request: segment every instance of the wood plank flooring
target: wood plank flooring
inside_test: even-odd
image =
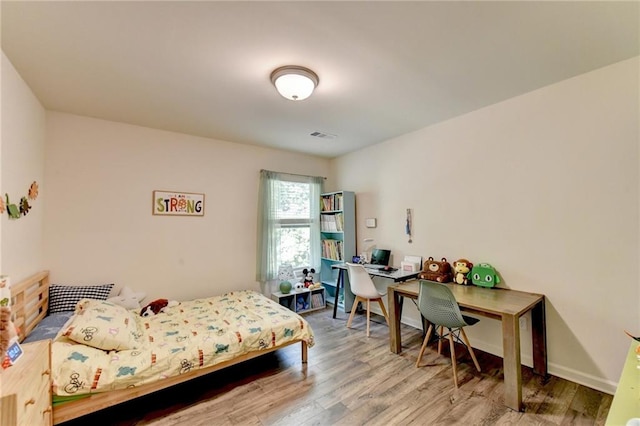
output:
[[[613,396],[552,376],[546,379],[533,375],[531,368],[523,367],[523,399],[526,412],[514,412],[503,405],[503,375],[501,358],[475,350],[483,373],[478,373],[464,347],[456,347],[460,388],[456,390],[453,384],[448,345],[443,345],[443,355],[437,355],[437,345],[429,345],[419,369],[414,367],[422,339],[421,331],[408,326],[402,325],[403,353],[397,356],[389,351],[388,329],[382,317],[372,315],[371,338],[366,338],[364,315],[356,315],[351,329],[346,329],[346,314],[338,319],[331,318],[331,309],[306,314],[315,333],[316,345],[309,349],[309,362],[305,367],[300,360],[300,346],[296,345],[173,388],[131,401],[66,423],[66,425],[190,425],[382,425],[604,425]]]

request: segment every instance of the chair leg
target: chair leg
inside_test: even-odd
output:
[[[438,352],[439,356],[441,354],[442,344],[442,338],[444,334],[444,331],[443,333],[444,327],[442,326],[440,326],[439,336],[438,343]]]
[[[449,336],[450,348],[452,364],[453,372],[454,383],[456,388],[458,388],[457,371],[457,367],[455,351],[453,334],[450,328],[449,330]]]
[[[370,299],[366,299],[366,311],[367,309],[366,315],[367,319],[365,320],[367,321],[366,328],[366,334],[368,338],[370,335]]]
[[[432,332],[434,327],[432,324],[430,324],[424,340],[419,353],[416,364],[416,368],[418,368],[427,345]]]
[[[389,325],[389,320],[388,315],[383,302],[381,298],[377,299],[377,300],[380,306],[382,312],[388,325]]]
[[[355,314],[360,298],[359,296],[356,296],[353,304],[349,318],[347,322],[347,328],[351,328],[351,324]]]
[[[469,352],[476,367],[478,372],[482,372],[472,347],[471,346],[465,332],[463,328],[460,328],[460,330],[462,337],[464,341],[467,346]]]

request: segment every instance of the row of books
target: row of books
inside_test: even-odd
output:
[[[321,200],[321,207],[322,211],[328,211],[343,210],[343,196],[340,192],[340,194],[335,194],[323,196]]]
[[[321,231],[325,232],[338,231],[343,231],[343,225],[344,221],[342,213],[338,213],[334,214],[327,214],[321,215]]]
[[[339,240],[327,239],[322,240],[322,257],[329,259],[335,260],[342,261],[344,260],[343,251],[343,242]]]
[[[317,308],[321,307],[325,305],[324,298],[324,294],[322,293],[315,293],[311,295],[311,308]]]

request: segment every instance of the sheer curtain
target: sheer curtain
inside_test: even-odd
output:
[[[279,184],[283,181],[289,181],[307,183],[309,188],[310,216],[307,220],[310,231],[310,244],[309,251],[311,266],[319,271],[321,250],[320,243],[320,198],[324,178],[320,177],[294,175],[266,170],[262,170],[260,174],[260,182],[258,206],[258,221],[256,279],[260,284],[264,294],[270,293],[270,282],[277,278],[279,263],[280,265],[277,231],[282,225],[280,214],[281,196]]]

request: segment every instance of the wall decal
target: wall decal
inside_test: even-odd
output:
[[[0,197],[0,214],[4,213],[5,209],[11,219],[18,219],[22,216],[26,215],[32,207],[27,200],[34,200],[37,198],[39,189],[36,180],[31,185],[28,191],[28,195],[21,197],[18,205],[11,203],[8,193],[5,193],[6,204]]]
[[[205,194],[201,193],[178,192],[172,191],[159,191],[155,190],[153,194],[152,215],[159,215],[182,216],[204,216],[204,202]]]
[[[28,195],[29,199],[34,200],[37,198],[39,190],[38,185],[36,181],[34,181],[30,186]]]

